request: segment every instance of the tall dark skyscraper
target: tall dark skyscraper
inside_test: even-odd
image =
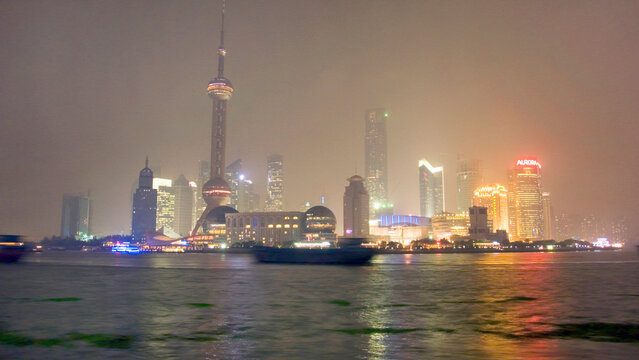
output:
[[[80,195],[73,195],[65,194],[63,197],[61,224],[61,236],[66,237],[72,237],[81,240],[87,240],[90,235],[91,216],[90,212],[91,208],[91,201],[88,196]]]
[[[364,186],[364,180],[361,176],[355,175],[346,180],[350,183],[345,189],[343,200],[344,206],[344,236],[365,236],[369,234],[369,195]]]
[[[374,217],[379,214],[393,211],[388,203],[387,143],[386,134],[386,122],[388,115],[383,108],[367,110],[365,114],[365,178],[366,186],[370,199],[370,216]]]
[[[284,180],[283,163],[283,157],[278,154],[274,154],[267,157],[267,188],[266,211],[283,211],[284,206],[283,195]]]
[[[139,185],[133,197],[132,222],[132,242],[139,242],[145,240],[145,233],[148,231],[155,231],[156,227],[157,195],[157,190],[153,188],[153,172],[148,166],[148,157],[145,163],[145,167],[140,171],[139,180]]]
[[[231,190],[228,184],[225,180],[225,156],[227,103],[231,97],[233,92],[233,88],[230,80],[224,77],[224,60],[226,53],[224,46],[224,24],[225,6],[223,3],[220,39],[220,45],[218,49],[218,75],[214,79],[210,81],[207,88],[207,92],[213,101],[212,130],[211,148],[210,179],[202,186],[202,196],[207,205],[204,211],[198,220],[191,234],[196,234],[198,230],[207,219],[207,215],[214,209],[229,203],[231,194]]]

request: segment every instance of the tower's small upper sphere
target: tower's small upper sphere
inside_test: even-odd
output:
[[[202,190],[202,194],[205,201],[207,205],[211,205],[215,207],[225,205],[230,201],[231,191],[230,187],[224,179],[220,178],[213,178],[208,181],[203,185]]]
[[[216,98],[219,100],[229,100],[231,97],[233,92],[233,88],[231,83],[228,79],[224,77],[218,76],[209,82],[207,89],[207,93],[212,97]]]

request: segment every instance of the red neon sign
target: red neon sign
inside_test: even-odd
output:
[[[518,159],[516,163],[516,166],[537,166],[540,168],[541,168],[541,164],[535,160],[533,159]]]

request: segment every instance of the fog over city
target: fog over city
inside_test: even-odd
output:
[[[266,190],[266,159],[269,154],[282,154],[285,174],[284,208],[297,211],[304,203],[319,204],[322,196],[337,218],[340,233],[345,179],[364,172],[364,110],[385,107],[387,114],[389,196],[397,214],[419,214],[418,161],[422,159],[444,167],[446,210],[456,211],[455,173],[457,157],[482,159],[485,183],[507,184],[507,170],[522,156],[534,156],[542,165],[542,191],[551,193],[554,211],[606,219],[627,219],[630,242],[638,240],[639,118],[639,2],[530,1],[526,2],[482,1],[261,1],[231,0],[226,3],[225,74],[235,87],[227,115],[226,164],[241,158],[247,178],[252,179],[263,201]],[[205,85],[216,75],[221,1],[0,1],[0,119],[2,126],[0,133],[0,233],[18,233],[36,239],[60,233],[62,195],[89,191],[93,202],[93,231],[99,235],[131,233],[131,191],[147,156],[156,176],[175,179],[182,173],[190,180],[197,180],[199,160],[210,160],[211,104]]]

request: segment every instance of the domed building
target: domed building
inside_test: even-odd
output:
[[[333,212],[325,206],[314,206],[307,210],[304,215],[304,227],[306,239],[310,241],[332,241],[336,239],[335,233],[336,227],[336,218]]]
[[[208,213],[202,227],[204,232],[202,233],[217,236],[222,236],[226,237],[226,214],[235,214],[239,212],[233,208],[229,206],[218,206]]]
[[[308,209],[305,213],[305,233],[335,233],[336,225],[336,218],[332,211],[326,207],[322,206],[315,206]]]

